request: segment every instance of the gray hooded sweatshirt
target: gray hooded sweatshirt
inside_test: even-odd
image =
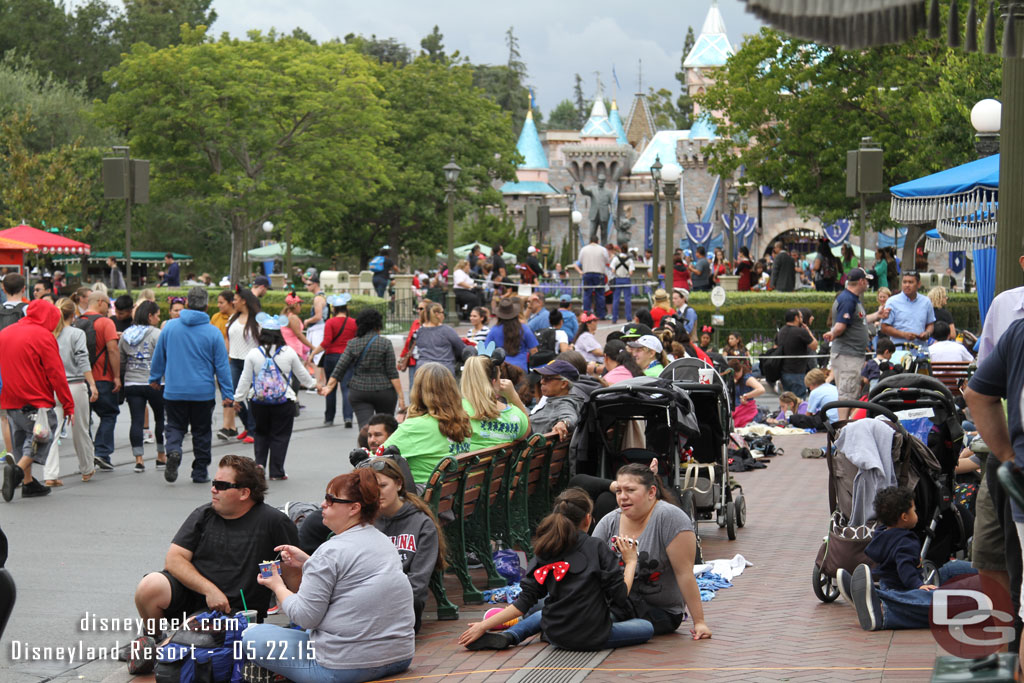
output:
[[[119,343],[119,348],[121,356],[121,366],[124,370],[124,386],[149,385],[150,368],[154,352],[160,332],[159,328],[148,325],[132,325],[122,333]]]
[[[410,582],[413,592],[415,605],[422,605],[426,601],[430,578],[434,569],[438,553],[437,529],[430,517],[407,500],[393,517],[378,515],[373,525],[390,539],[398,552],[402,562],[402,567]]]

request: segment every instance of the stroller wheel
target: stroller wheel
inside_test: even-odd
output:
[[[734,501],[729,501],[725,507],[725,523],[727,534],[729,540],[736,540],[736,520],[735,505]]]
[[[819,564],[815,563],[812,578],[812,587],[817,598],[824,603],[830,603],[836,600],[840,594],[835,579],[829,576],[822,571]]]
[[[733,505],[735,510],[736,528],[744,528],[746,521],[746,509],[745,498],[741,493],[733,499]]]
[[[926,559],[922,563],[922,574],[925,584],[932,584],[937,585],[939,581],[938,574],[938,570],[934,562]]]

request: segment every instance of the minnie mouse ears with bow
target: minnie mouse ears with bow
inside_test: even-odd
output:
[[[476,355],[485,356],[491,359],[493,365],[498,366],[504,363],[507,355],[504,347],[496,346],[495,341],[485,343],[480,343],[475,346],[467,346],[462,352],[463,362]]]
[[[273,316],[264,312],[260,312],[256,317],[256,322],[262,330],[279,330],[288,325],[288,318],[283,315]]]
[[[710,335],[714,333],[714,329],[712,326],[708,325],[704,325],[701,329],[701,333],[706,333]]]

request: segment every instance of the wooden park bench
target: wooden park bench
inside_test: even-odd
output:
[[[942,382],[956,398],[961,395],[962,389],[976,368],[976,362],[957,361],[955,362],[934,362],[930,364],[932,376]]]

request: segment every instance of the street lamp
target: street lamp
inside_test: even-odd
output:
[[[729,220],[726,233],[728,240],[728,251],[730,259],[734,259],[735,255],[734,232],[735,214],[739,205],[739,193],[738,188],[731,183],[727,191],[727,202],[729,209]]]
[[[262,229],[265,233],[270,234],[273,230],[275,226],[272,222],[268,220],[262,224]]]
[[[999,135],[1002,111],[1002,106],[999,101],[992,99],[983,99],[973,106],[970,116],[971,122],[976,131],[975,140],[975,148],[980,158],[988,157],[999,152]]]
[[[574,262],[579,256],[579,227],[583,219],[582,213],[579,211],[574,209],[571,213],[571,219],[572,225],[570,229],[572,246],[572,257]]]
[[[448,292],[447,299],[449,316],[454,316],[457,320],[453,273],[455,264],[454,241],[454,205],[456,185],[461,169],[455,162],[455,158],[452,154],[450,162],[443,167],[444,174],[447,185],[446,191],[447,201],[447,229],[448,251]]]
[[[674,231],[675,227],[674,202],[677,195],[681,173],[681,169],[675,165],[669,165],[661,173],[666,201],[665,250],[664,258],[665,266],[665,289],[670,291],[674,283],[673,278]]]
[[[575,260],[574,223],[572,218],[575,207],[576,194],[569,185],[565,193],[567,201],[567,218],[569,222],[568,227],[569,251],[569,257]]]
[[[662,170],[663,166],[660,160],[660,155],[657,155],[655,161],[650,168],[653,187],[654,216],[652,242],[652,247],[651,275],[655,283],[657,289],[660,246],[660,185],[662,177]],[[670,277],[667,270],[666,278]]]

